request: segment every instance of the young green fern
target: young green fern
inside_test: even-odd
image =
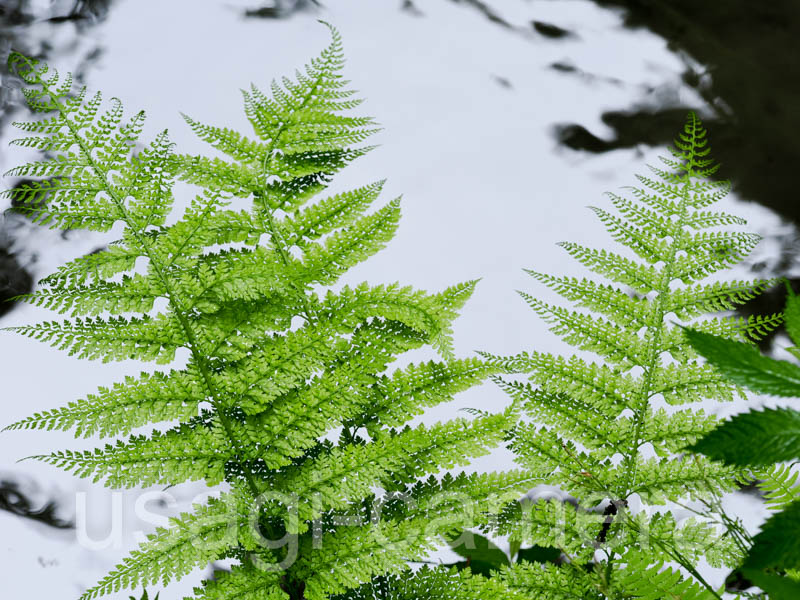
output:
[[[613,238],[635,253],[636,259],[567,242],[560,245],[585,266],[627,289],[590,280],[528,272],[536,279],[588,312],[567,310],[521,292],[522,297],[566,342],[599,356],[602,363],[535,352],[506,359],[507,368],[530,375],[530,384],[496,379],[507,392],[522,404],[531,421],[517,425],[509,441],[520,465],[553,474],[546,480],[579,500],[579,508],[553,501],[534,502],[500,520],[498,531],[519,542],[553,546],[565,553],[570,565],[510,567],[501,574],[511,589],[546,598],[719,598],[693,567],[703,558],[713,565],[734,564],[742,557],[742,545],[701,517],[678,524],[670,512],[652,507],[695,500],[717,508],[720,494],[734,487],[736,470],[701,457],[677,454],[687,445],[716,426],[716,417],[689,405],[704,400],[731,400],[738,390],[700,360],[674,322],[691,323],[695,329],[735,339],[752,339],[778,324],[780,316],[761,318],[708,317],[706,313],[728,310],[758,294],[769,282],[699,283],[706,277],[740,261],[758,241],[757,236],[727,229],[745,222],[737,217],[706,209],[728,192],[728,183],[709,179],[718,167],[708,156],[706,133],[697,117],[691,113],[670,158],[661,158],[670,170],[650,167],[656,178],[640,177],[641,187],[631,188],[634,200],[610,194],[619,215],[593,208]],[[665,561],[679,563],[691,577],[677,587],[678,574],[659,570]]]
[[[127,588],[165,584],[219,558],[238,559],[232,571],[196,588],[196,597],[215,600],[322,599],[407,569],[407,562],[435,547],[439,535],[487,522],[481,511],[466,520],[440,499],[444,492],[479,501],[497,489],[525,491],[534,482],[528,472],[434,478],[432,474],[463,464],[497,444],[516,417],[514,411],[409,428],[406,422],[501,369],[488,361],[453,358],[449,326],[476,283],[461,283],[434,295],[395,285],[342,287],[338,292],[325,291],[349,268],[378,251],[393,236],[400,215],[397,199],[365,215],[382,188],[380,182],[316,201],[336,172],[370,148],[355,146],[376,129],[371,119],[344,115],[358,104],[340,74],[343,61],[339,34],[332,28],[333,42],[294,79],[273,84],[271,97],[253,87],[243,98],[256,139],[185,118],[194,131],[226,157],[174,155],[165,131],[141,152],[133,152],[144,118],[141,112],[125,123],[119,100],[102,112],[100,94],[89,99],[35,61],[13,53],[8,61],[26,84],[27,102],[44,117],[18,126],[35,135],[16,142],[51,153],[48,158],[12,169],[9,175],[40,179],[6,192],[35,221],[55,227],[83,227],[102,232],[121,222],[121,238],[102,251],[73,260],[42,280],[40,290],[21,299],[69,315],[65,320],[13,328],[83,358],[104,360],[136,359],[168,364],[180,350],[185,366],[135,376],[66,406],[34,415],[7,429],[73,429],[77,436],[123,437],[151,423],[178,421],[172,428],[134,435],[92,451],[63,451],[35,457],[113,487],[172,485],[194,480],[224,485],[220,493],[158,531],[81,598],[86,600]],[[175,176],[205,188],[176,222],[167,226]],[[446,359],[386,372],[395,355],[430,343]]]

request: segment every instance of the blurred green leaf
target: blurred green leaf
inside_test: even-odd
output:
[[[754,538],[751,550],[742,567],[744,571],[768,568],[783,569],[789,569],[800,568],[800,502],[793,502],[783,511],[774,515],[767,520],[760,531]]]
[[[800,397],[800,367],[788,362],[772,359],[761,354],[756,346],[729,340],[709,334],[686,328],[685,333],[688,341],[695,350],[704,357],[724,376],[734,383],[759,393],[788,397]]]
[[[512,558],[517,555],[521,547],[522,543],[521,541],[515,539],[510,541],[510,545],[509,554]]]
[[[469,566],[473,573],[490,576],[492,570],[496,570],[505,565],[509,565],[509,560],[507,555],[486,537],[468,531],[448,542],[455,553],[467,560],[455,564],[460,569]]]
[[[794,294],[790,287],[787,284],[788,294],[784,313],[785,323],[785,327],[795,346],[800,346],[800,297]]]
[[[742,466],[762,466],[800,458],[800,412],[784,408],[768,408],[761,411],[752,411],[734,416],[689,447],[693,451],[730,464]]]
[[[797,600],[800,596],[800,583],[787,577],[771,573],[767,573],[763,571],[750,570],[745,572],[745,574],[749,580],[760,588],[769,595],[769,600]]]

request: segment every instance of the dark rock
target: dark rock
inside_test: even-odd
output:
[[[721,176],[732,180],[738,193],[769,208],[794,223],[800,224],[800,203],[795,201],[797,194],[793,175],[800,161],[800,148],[795,139],[800,128],[800,79],[790,75],[800,72],[800,3],[790,0],[756,3],[745,0],[728,0],[723,11],[717,3],[697,3],[691,0],[594,0],[598,5],[614,9],[624,9],[626,27],[646,28],[664,39],[676,53],[687,57],[683,80],[694,87],[716,113],[714,120],[707,120],[714,155],[723,165]],[[640,126],[637,117],[650,118],[685,113],[689,106],[674,110],[628,110],[626,119],[619,119],[614,125],[620,142],[611,146],[636,145]],[[673,122],[671,133],[660,135],[658,145],[671,139],[682,118]],[[638,143],[651,143],[640,138]]]

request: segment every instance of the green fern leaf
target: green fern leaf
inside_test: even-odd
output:
[[[26,84],[23,94],[44,119],[20,127],[30,135],[18,145],[48,152],[47,158],[12,169],[8,175],[34,179],[5,193],[37,222],[55,227],[120,228],[120,239],[96,253],[70,261],[42,280],[37,291],[20,299],[65,314],[65,320],[12,328],[18,333],[47,342],[80,357],[105,361],[130,359],[182,364],[168,370],[128,379],[61,408],[40,412],[7,428],[73,430],[77,436],[126,436],[94,450],[62,451],[35,457],[112,487],[170,485],[197,479],[228,490],[161,528],[82,598],[88,600],[129,588],[168,583],[214,560],[234,559],[231,573],[202,583],[194,597],[212,599],[320,599],[365,588],[399,574],[457,530],[488,528],[492,507],[463,514],[441,498],[456,497],[475,506],[489,501],[504,507],[542,479],[542,472],[524,471],[485,475],[443,474],[500,444],[519,415],[517,409],[426,426],[408,424],[425,410],[504,370],[499,361],[454,358],[451,324],[477,284],[471,280],[431,294],[397,284],[334,286],[347,270],[382,249],[396,231],[400,214],[399,199],[370,212],[382,188],[382,181],[318,200],[336,172],[371,149],[360,144],[377,129],[371,118],[347,114],[359,104],[342,77],[343,56],[339,34],[331,27],[332,43],[297,76],[272,85],[269,96],[254,86],[242,95],[253,135],[186,117],[189,127],[222,156],[189,156],[175,153],[165,133],[137,152],[144,113],[126,119],[121,102],[87,95],[34,61],[12,52],[9,63]],[[392,371],[397,355],[428,345],[444,359]],[[202,188],[181,216],[173,210],[172,187],[176,178]],[[502,587],[466,573],[455,576],[477,598],[484,590],[499,598]],[[138,433],[137,428],[169,421],[170,428]]]
[[[701,587],[695,582],[687,578],[680,572],[668,567],[664,569],[663,562],[648,566],[646,559],[629,557],[630,562],[619,585],[626,593],[643,600],[713,600],[719,597],[708,590]]]
[[[94,435],[105,437],[128,433],[135,428],[154,422],[174,420],[187,420],[197,414],[202,395],[202,380],[199,373],[188,370],[179,371],[173,370],[168,373],[141,373],[138,380],[128,376],[124,383],[118,383],[110,388],[99,388],[97,395],[89,395],[86,399],[71,403],[65,407],[39,413],[8,426],[5,430],[31,429],[64,430],[74,429],[76,437],[87,437]]]
[[[279,583],[280,575],[276,573],[265,571],[251,565],[245,566],[234,566],[230,573],[215,571],[215,579],[204,582],[202,587],[195,588],[195,597],[199,600],[285,600],[289,598],[288,594],[281,589]]]
[[[703,362],[675,319],[692,328],[697,336],[720,336],[753,354],[753,346],[743,344],[757,339],[780,324],[781,315],[748,318],[710,317],[706,314],[731,309],[760,293],[770,282],[700,283],[703,279],[741,260],[758,243],[758,236],[738,231],[707,231],[711,228],[745,223],[737,217],[705,210],[726,194],[729,185],[708,179],[718,168],[709,156],[705,130],[692,112],[671,151],[673,157],[661,159],[669,169],[650,167],[653,176],[638,176],[639,186],[631,188],[633,199],[610,194],[616,212],[592,208],[613,239],[635,254],[635,258],[570,242],[559,244],[576,260],[613,284],[582,278],[557,277],[529,271],[534,278],[586,311],[571,310],[522,293],[524,299],[566,343],[599,356],[602,362],[533,353],[504,358],[483,354],[484,359],[504,366],[509,372],[527,374],[529,382],[496,380],[530,419],[511,430],[509,446],[521,466],[546,475],[545,480],[577,499],[577,510],[552,501],[535,503],[530,515],[507,511],[496,530],[516,540],[560,550],[581,573],[572,590],[563,577],[572,567],[510,567],[503,576],[515,588],[553,598],[720,598],[693,566],[701,558],[717,566],[738,564],[745,552],[715,524],[720,495],[733,489],[740,471],[699,456],[679,455],[684,448],[715,429],[718,419],[687,405],[710,400],[730,400],[742,392],[725,377],[725,370]],[[673,520],[648,511],[628,508],[631,501],[644,508],[693,500],[705,503],[704,519],[689,523],[678,531]],[[660,568],[664,561],[678,562],[691,576]],[[625,565],[632,552],[642,552],[635,562]]]
[[[156,430],[150,438],[143,436],[133,436],[125,442],[119,441],[114,446],[108,445],[102,450],[76,452],[72,451],[62,451],[34,458],[60,467],[82,477],[92,477],[95,482],[105,478],[106,485],[113,487],[129,487],[159,484],[165,485],[203,479],[211,485],[219,483],[225,479],[225,465],[229,458],[223,434],[217,427],[209,427],[199,424],[183,424],[162,434]]]
[[[753,545],[744,563],[742,568],[755,570],[770,567],[778,569],[797,569],[800,565],[800,532],[798,532],[798,523],[800,523],[800,503],[794,502],[788,505],[780,512],[773,515],[765,522],[760,531],[753,539]]]
[[[759,481],[758,486],[763,493],[766,505],[772,510],[781,510],[793,502],[800,499],[800,485],[798,485],[798,478],[800,474],[792,465],[775,465],[768,468],[757,470],[755,473]]]
[[[717,460],[722,460],[729,464],[744,466],[761,466],[800,458],[800,412],[790,409],[776,408],[766,408],[762,411],[752,411],[734,416],[689,448]]]
[[[237,512],[242,509],[241,501],[237,494],[226,494],[217,499],[212,499],[205,505],[196,505],[194,513],[186,513],[172,520],[170,529],[160,528],[137,550],[133,551],[129,557],[95,586],[89,589],[81,596],[81,600],[90,600],[126,588],[159,584],[163,585],[190,572],[196,567],[225,556],[237,538],[236,527],[232,528]]]

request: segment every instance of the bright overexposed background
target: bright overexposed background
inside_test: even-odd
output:
[[[53,66],[67,72],[92,44],[104,48],[84,74],[89,87],[120,98],[130,111],[145,109],[149,117],[143,140],[166,128],[182,152],[205,151],[179,116],[179,110],[201,121],[247,131],[239,90],[253,83],[266,87],[272,78],[290,74],[329,43],[329,31],[316,20],[322,18],[339,28],[345,42],[347,76],[366,100],[360,111],[375,117],[385,129],[374,139],[381,146],[343,171],[330,190],[338,191],[387,177],[383,201],[403,195],[403,218],[397,236],[382,253],[348,272],[345,282],[398,282],[433,291],[467,279],[482,278],[476,292],[455,324],[456,354],[466,357],[478,349],[508,355],[527,349],[570,353],[514,292],[522,288],[548,300],[554,297],[522,272],[523,267],[557,274],[584,274],[555,243],[564,240],[607,246],[605,233],[586,205],[608,205],[602,194],[632,183],[646,162],[655,163],[659,149],[640,147],[590,155],[563,149],[553,135],[557,123],[579,122],[601,138],[610,134],[599,115],[613,107],[689,105],[704,115],[704,101],[680,79],[684,64],[662,39],[642,29],[623,28],[621,15],[586,1],[507,0],[495,2],[495,9],[512,28],[491,21],[470,3],[418,0],[415,11],[400,9],[400,0],[330,0],[323,9],[299,12],[286,19],[245,19],[241,13],[252,4],[236,0],[119,0],[102,23],[83,31],[41,23],[29,35],[50,36],[66,50],[52,57]],[[138,493],[122,494],[122,535],[117,543],[100,550],[87,549],[72,530],[60,531],[0,510],[0,597],[67,600],[91,585],[137,544],[136,532],[153,530],[133,513]],[[5,424],[76,399],[143,368],[133,362],[105,364],[78,361],[34,341],[7,333],[1,334],[4,392],[0,421]],[[91,446],[66,434],[47,432],[7,432],[0,435],[0,476],[17,481],[32,498],[55,501],[66,519],[74,518],[76,492],[86,493],[90,538],[102,540],[110,529],[113,501],[109,490],[33,461],[16,464],[18,458],[54,449]],[[37,280],[66,260],[104,244],[109,238],[81,232],[47,232],[18,224],[13,248]],[[430,411],[424,418],[431,421],[459,415],[458,408],[502,409],[508,399],[489,383],[459,396],[456,402]],[[747,217],[757,233],[785,227],[765,209],[730,196],[721,208]],[[163,515],[185,509],[202,485],[187,485],[169,490],[178,504],[160,509],[155,499],[146,508]],[[0,320],[5,327],[51,318],[46,311],[20,305]],[[6,145],[13,132],[7,127],[0,150],[0,170],[4,171],[31,155]],[[762,518],[762,510],[752,498],[739,494],[730,504],[754,524]],[[500,449],[472,465],[477,469],[503,469],[512,466],[510,454]],[[573,34],[560,39],[544,37],[529,25],[533,19],[555,24]],[[199,572],[162,593],[162,600],[181,597],[200,581]],[[563,60],[577,67],[571,74],[549,66]],[[179,204],[187,204],[193,190],[180,185]],[[707,572],[719,584],[723,572]]]

